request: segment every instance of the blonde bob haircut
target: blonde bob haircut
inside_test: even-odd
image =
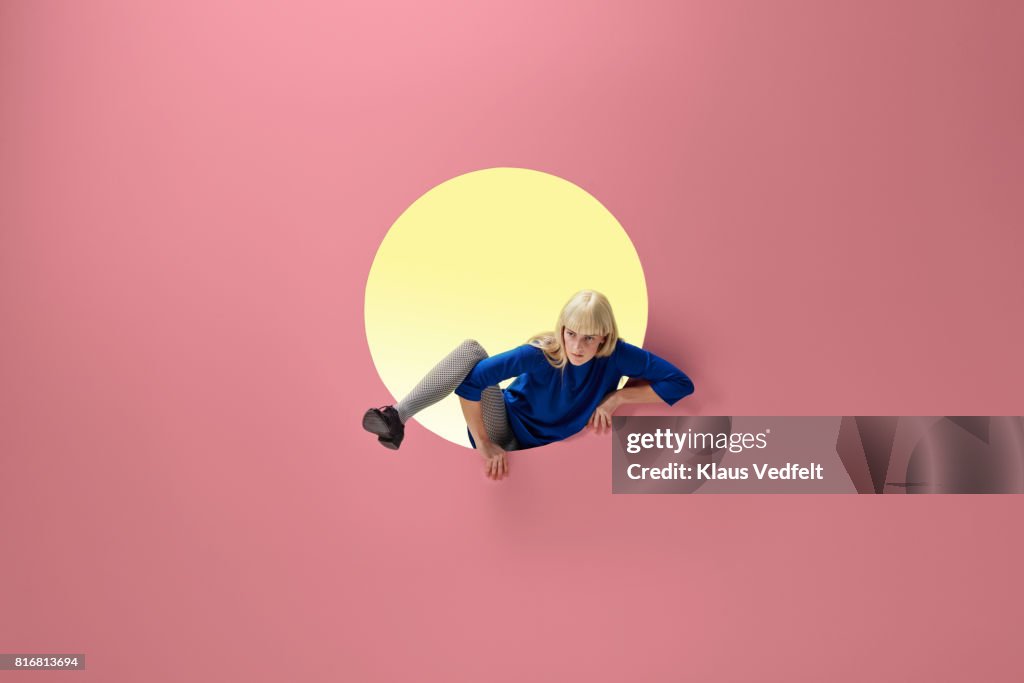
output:
[[[566,327],[582,335],[607,336],[594,357],[606,357],[612,354],[619,338],[617,325],[608,299],[601,293],[590,290],[582,290],[574,295],[563,308],[556,323],[554,332],[545,332],[533,336],[528,343],[542,349],[548,362],[555,368],[563,370],[567,363],[567,359],[563,344],[564,331]]]

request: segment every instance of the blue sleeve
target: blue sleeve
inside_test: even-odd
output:
[[[639,378],[649,381],[654,392],[668,404],[672,405],[682,398],[694,393],[694,384],[688,376],[669,362],[645,350],[620,340],[613,354],[621,374],[631,378]]]
[[[543,351],[530,345],[523,345],[509,351],[481,360],[471,371],[462,383],[453,391],[456,395],[471,401],[479,401],[483,390],[489,386],[495,385],[499,382],[527,372],[536,365],[538,360],[546,364]]]

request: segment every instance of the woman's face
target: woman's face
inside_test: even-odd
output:
[[[575,366],[583,365],[591,360],[600,349],[606,339],[606,335],[582,335],[567,327],[563,327],[563,343],[569,363]]]

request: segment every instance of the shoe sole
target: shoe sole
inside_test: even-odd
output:
[[[371,410],[365,413],[362,421],[362,425],[364,429],[382,438],[388,438],[391,433],[385,421],[378,415]]]
[[[378,440],[381,445],[391,450],[398,450],[400,446],[390,439],[390,431],[385,421],[377,414],[370,409],[364,414],[362,425],[365,430],[378,436]]]

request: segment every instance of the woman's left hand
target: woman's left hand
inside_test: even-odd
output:
[[[612,392],[605,397],[595,410],[593,414],[588,421],[587,426],[598,434],[601,434],[611,429],[612,425],[612,415],[619,406],[619,401],[617,396],[617,392]]]

